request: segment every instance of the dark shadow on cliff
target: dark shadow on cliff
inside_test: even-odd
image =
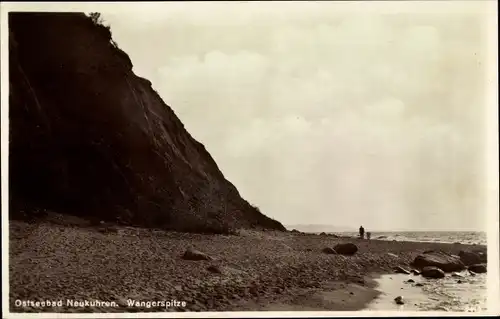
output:
[[[133,74],[131,60],[112,40],[110,28],[101,24],[95,16],[89,17],[82,13],[9,13],[10,136],[9,176],[10,190],[10,219],[33,218],[47,210],[94,219],[133,225],[199,232],[219,233],[236,228],[256,228],[285,230],[282,224],[264,215],[242,198],[235,187],[225,178],[204,146],[192,138],[172,110],[151,87],[151,82]],[[206,112],[211,112],[209,100]]]

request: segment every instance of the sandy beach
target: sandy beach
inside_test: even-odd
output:
[[[456,255],[462,250],[485,248],[478,245],[427,243],[371,240],[289,232],[241,230],[236,235],[206,235],[127,227],[115,227],[91,226],[84,221],[65,217],[30,223],[19,221],[10,221],[10,311],[15,312],[98,312],[175,311],[329,310],[364,310],[380,294],[375,279],[384,274],[393,274],[396,266],[411,268],[410,264],[418,254],[428,250],[439,250]],[[325,254],[322,249],[346,242],[353,243],[360,249],[352,256]],[[111,306],[67,306],[66,299],[79,300],[95,300],[113,302]],[[210,256],[210,260],[186,260],[182,257],[187,248],[193,248]],[[22,301],[64,300],[63,305],[37,307],[32,305],[16,306]],[[185,302],[185,306],[167,307],[163,304],[132,306],[127,304],[132,302],[174,301]]]

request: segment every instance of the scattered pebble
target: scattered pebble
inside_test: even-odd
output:
[[[183,259],[188,260],[200,261],[203,260],[212,260],[213,258],[204,253],[194,249],[190,248],[188,249],[187,249],[182,257]]]
[[[222,272],[222,271],[220,267],[215,265],[209,265],[211,266],[207,267],[207,270],[212,273],[216,273],[221,274]]]

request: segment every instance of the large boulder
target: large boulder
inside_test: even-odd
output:
[[[445,277],[445,273],[440,269],[438,267],[432,266],[427,266],[422,269],[422,276],[428,278],[432,278],[436,279],[443,278]]]
[[[444,252],[440,251],[426,251],[416,257],[412,264],[413,267],[420,269],[431,266],[437,267],[442,270],[446,272],[462,271],[466,268],[463,262],[458,258]]]
[[[480,258],[482,264],[483,263],[487,263],[487,253],[486,249],[482,250],[475,250],[471,252],[478,254]]]
[[[342,243],[338,244],[333,248],[338,254],[345,255],[353,255],[358,251],[358,247],[355,244],[351,243]]]
[[[481,257],[479,253],[468,251],[460,251],[458,257],[459,255],[460,260],[465,264],[463,265],[469,266],[474,264],[478,264],[482,262],[483,258]]]
[[[478,264],[470,265],[468,268],[468,270],[473,272],[476,273],[486,273],[487,271],[487,265],[483,263],[484,264]]]

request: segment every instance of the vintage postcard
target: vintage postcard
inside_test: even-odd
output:
[[[499,283],[497,10],[495,1],[372,1],[230,2],[25,3],[1,2],[2,193],[2,236],[3,318],[267,317],[499,315]]]

